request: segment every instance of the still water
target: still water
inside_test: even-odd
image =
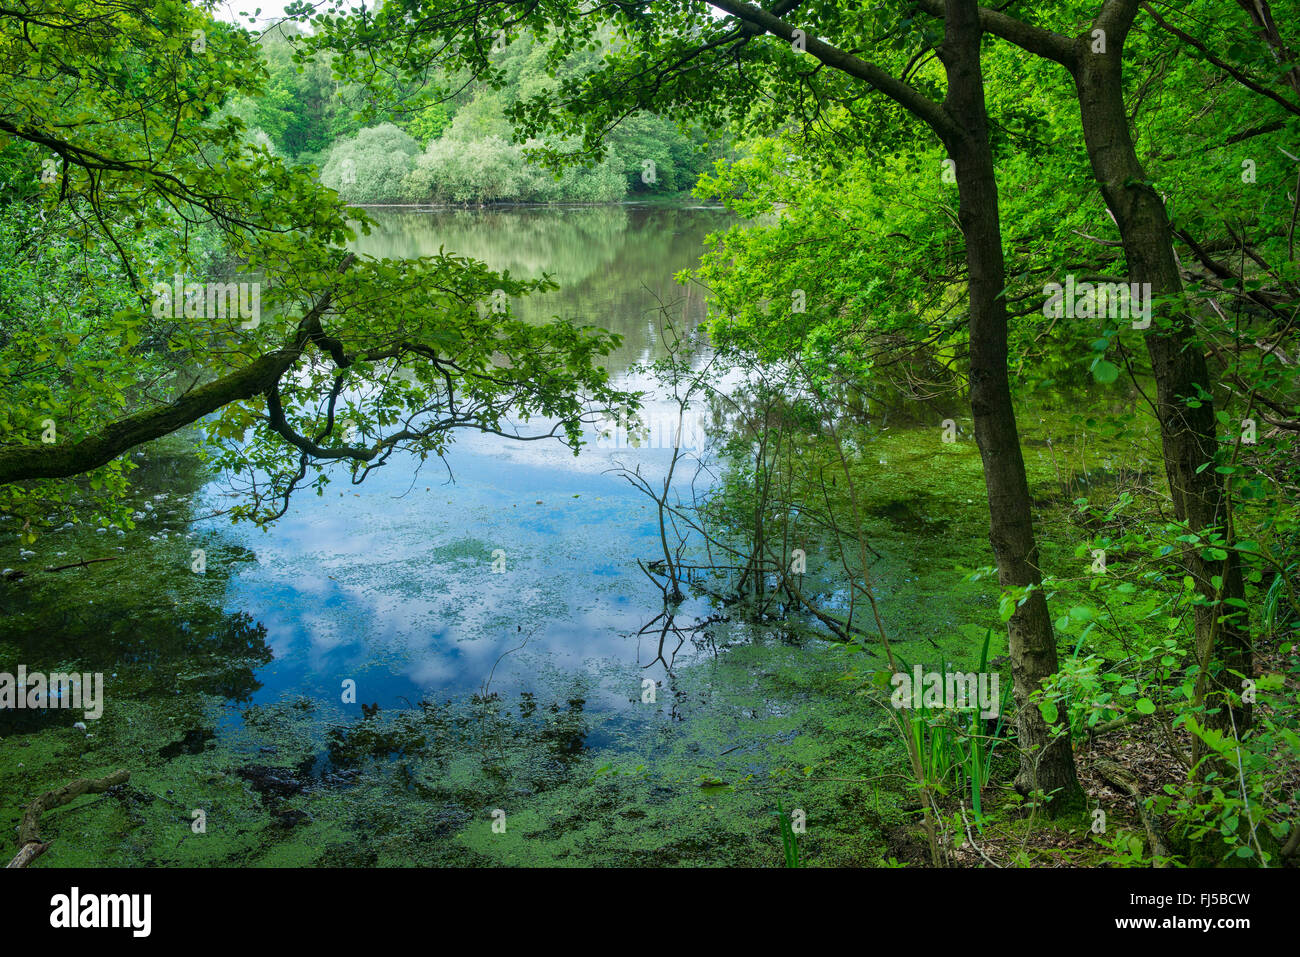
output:
[[[595,443],[576,456],[556,442],[520,442],[472,432],[459,433],[443,464],[394,460],[355,487],[342,475],[319,496],[299,493],[285,516],[266,532],[212,516],[235,504],[221,478],[205,474],[183,438],[132,452],[134,528],[100,527],[88,517],[41,537],[27,556],[0,541],[0,567],[35,568],[91,558],[96,563],[0,587],[0,664],[105,673],[106,710],[88,729],[71,710],[0,711],[0,828],[11,828],[31,798],[79,776],[129,770],[128,786],[41,823],[53,845],[40,866],[693,865],[781,865],[780,808],[802,808],[811,822],[799,853],[821,865],[876,863],[909,819],[908,795],[893,786],[905,758],[893,732],[860,697],[861,652],[797,634],[779,618],[759,623],[695,597],[683,601],[667,631],[662,596],[637,565],[661,555],[655,504],[614,470],[639,467],[651,482],[663,476],[671,451]],[[607,365],[620,386],[647,391],[646,410],[667,409],[636,365],[660,355],[664,313],[689,330],[705,318],[702,292],[672,278],[696,263],[705,236],[730,222],[721,210],[623,206],[467,211],[374,211],[377,227],[356,244],[360,252],[396,258],[454,251],[524,278],[549,274],[561,288],[514,305],[530,322],[558,316],[619,332],[625,339]],[[883,506],[870,531],[881,558],[872,564],[883,616],[916,661],[943,640],[958,643],[966,616],[992,599],[953,574],[958,550],[974,566],[987,520],[949,527],[982,489],[976,450],[953,456],[933,435],[896,429],[881,438],[872,490]],[[193,548],[206,549],[206,573],[192,573]],[[194,809],[207,812],[206,832],[191,829]],[[938,475],[947,498],[926,497]],[[492,826],[504,810],[509,829]]]
[[[655,635],[637,641],[636,634],[662,607],[660,596],[635,565],[660,551],[654,503],[612,470],[623,465],[662,475],[670,451],[592,442],[577,456],[557,442],[523,442],[467,431],[459,433],[444,464],[396,460],[354,487],[342,472],[322,497],[302,493],[270,532],[219,526],[257,556],[231,577],[224,604],[263,624],[274,660],[257,673],[256,703],[291,693],[339,699],[342,679],[356,680],[358,702],[397,708],[426,696],[481,690],[491,675],[490,689],[509,696],[556,672],[591,674],[587,708],[625,706],[638,688],[628,688],[626,667],[648,665],[646,676],[663,677]],[[657,408],[652,381],[634,371],[635,364],[657,357],[664,314],[692,330],[706,315],[700,288],[675,282],[674,274],[696,264],[704,236],[727,222],[718,210],[621,206],[458,211],[372,211],[379,226],[355,244],[360,253],[393,258],[435,254],[441,247],[519,277],[552,276],[561,289],[514,303],[518,315],[539,322],[552,315],[605,328],[625,337],[606,365],[620,386],[648,390],[647,412]],[[224,492],[219,481],[207,487],[202,508],[219,509]]]

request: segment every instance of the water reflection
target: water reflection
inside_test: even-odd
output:
[[[594,441],[577,457],[559,443],[522,443],[466,431],[458,434],[448,458],[454,485],[443,471],[419,473],[415,461],[394,461],[359,486],[333,484],[322,498],[303,495],[267,535],[245,527],[223,532],[257,553],[257,565],[243,569],[227,590],[226,607],[247,612],[263,623],[276,661],[259,673],[258,702],[297,692],[339,702],[341,681],[356,680],[358,703],[342,705],[361,719],[360,702],[393,709],[436,693],[475,693],[491,675],[492,692],[508,696],[553,690],[581,674],[592,678],[582,706],[597,710],[620,708],[639,698],[642,672],[635,636],[659,602],[636,568],[636,557],[656,555],[658,530],[651,504],[610,471],[615,463],[637,462],[650,472],[667,468],[669,449],[596,448]],[[385,257],[412,257],[444,250],[484,260],[491,267],[530,277],[548,273],[562,288],[515,305],[519,315],[537,322],[556,315],[620,332],[625,342],[606,365],[630,389],[654,385],[628,371],[632,364],[660,354],[657,337],[665,307],[680,326],[693,330],[705,316],[701,291],[676,284],[673,275],[696,264],[704,236],[726,223],[720,211],[619,206],[496,210],[376,211],[377,229],[357,243],[359,251]],[[695,599],[677,612],[707,618],[708,602]],[[650,664],[666,674],[674,658],[666,653]],[[493,555],[504,553],[504,568],[494,572]],[[516,652],[520,630],[534,636]]]
[[[131,539],[130,556],[56,573],[32,572],[20,587],[0,588],[0,648],[6,649],[0,669],[12,671],[20,662],[31,672],[74,671],[103,674],[106,708],[126,699],[155,699],[180,693],[213,695],[236,702],[250,702],[261,687],[257,672],[273,660],[267,628],[244,608],[222,606],[228,581],[249,554],[177,533],[193,515],[187,506],[143,518]],[[38,730],[49,725],[69,725],[83,716],[74,709],[0,711],[0,736]],[[41,545],[59,555],[93,555],[105,550],[104,538],[90,529],[52,533]],[[170,474],[164,457],[140,473],[141,502]],[[208,548],[209,567],[202,576],[190,573],[186,564],[193,544]]]
[[[558,291],[513,301],[513,311],[527,321],[542,321],[555,316],[601,327],[624,336],[624,344],[605,361],[611,373],[623,373],[634,363],[663,354],[657,342],[661,303],[688,332],[695,329],[705,316],[704,293],[698,286],[681,286],[672,279],[676,272],[696,264],[704,236],[728,224],[730,215],[718,209],[629,206],[515,208],[476,210],[370,210],[378,225],[354,244],[358,252],[380,257],[398,258],[437,254],[439,249],[485,262],[490,267],[519,278],[539,278],[544,272],[560,284]]]

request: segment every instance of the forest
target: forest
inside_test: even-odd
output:
[[[699,127],[682,127],[648,110],[634,111],[610,131],[600,162],[562,169],[557,177],[529,159],[530,152],[546,145],[541,138],[513,143],[513,127],[504,113],[509,104],[552,93],[563,81],[589,73],[613,47],[613,32],[607,27],[589,49],[558,53],[555,39],[524,34],[512,39],[494,37],[490,49],[495,77],[481,80],[472,69],[448,63],[436,73],[441,95],[422,98],[416,81],[398,84],[395,103],[380,113],[366,114],[367,86],[335,78],[325,57],[301,66],[294,59],[294,43],[304,36],[293,20],[285,20],[258,34],[256,41],[268,74],[258,91],[238,95],[223,104],[221,114],[242,120],[244,139],[299,167],[318,166],[321,180],[347,202],[376,205],[518,202],[617,202],[629,195],[674,195],[689,191],[716,153]]]
[[[976,869],[1292,869],[1300,862],[1300,13],[1292,0],[774,0],[381,0],[301,0],[257,10],[199,0],[15,0],[0,11],[0,823],[9,868],[710,867]]]

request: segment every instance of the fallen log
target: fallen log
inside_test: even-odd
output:
[[[1135,779],[1119,763],[1106,759],[1099,759],[1093,763],[1093,768],[1107,780],[1132,797],[1145,830],[1152,850],[1154,867],[1168,867],[1172,856],[1157,825],[1145,807],[1142,794]]]

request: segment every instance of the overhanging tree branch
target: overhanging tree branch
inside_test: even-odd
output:
[[[1198,51],[1206,60],[1226,73],[1250,90],[1275,102],[1291,113],[1300,115],[1300,106],[1256,81],[1215,54],[1202,42],[1161,17],[1149,3],[1142,3],[1143,7],[1161,28]]]
[[[1075,41],[1068,37],[1050,30],[1029,24],[1000,11],[979,7],[980,25],[983,31],[1006,40],[1030,52],[1059,63],[1073,71],[1077,56]],[[916,6],[933,17],[941,19],[945,16],[945,0],[916,0]]]
[[[939,105],[877,65],[861,59],[811,35],[805,37],[805,51],[828,66],[868,83],[928,125],[948,144],[962,135],[960,129]],[[772,13],[736,0],[708,0],[713,6],[743,21],[793,43],[796,27]]]
[[[143,410],[106,425],[96,434],[71,442],[48,445],[24,445],[0,450],[0,485],[24,480],[66,478],[81,474],[102,466],[134,447],[172,433],[235,401],[251,398],[274,387],[320,331],[320,317],[330,306],[334,289],[328,289],[300,322],[295,340],[289,345],[260,357],[244,367],[185,393],[169,405]],[[348,255],[340,265],[339,272],[345,270],[355,257]]]

